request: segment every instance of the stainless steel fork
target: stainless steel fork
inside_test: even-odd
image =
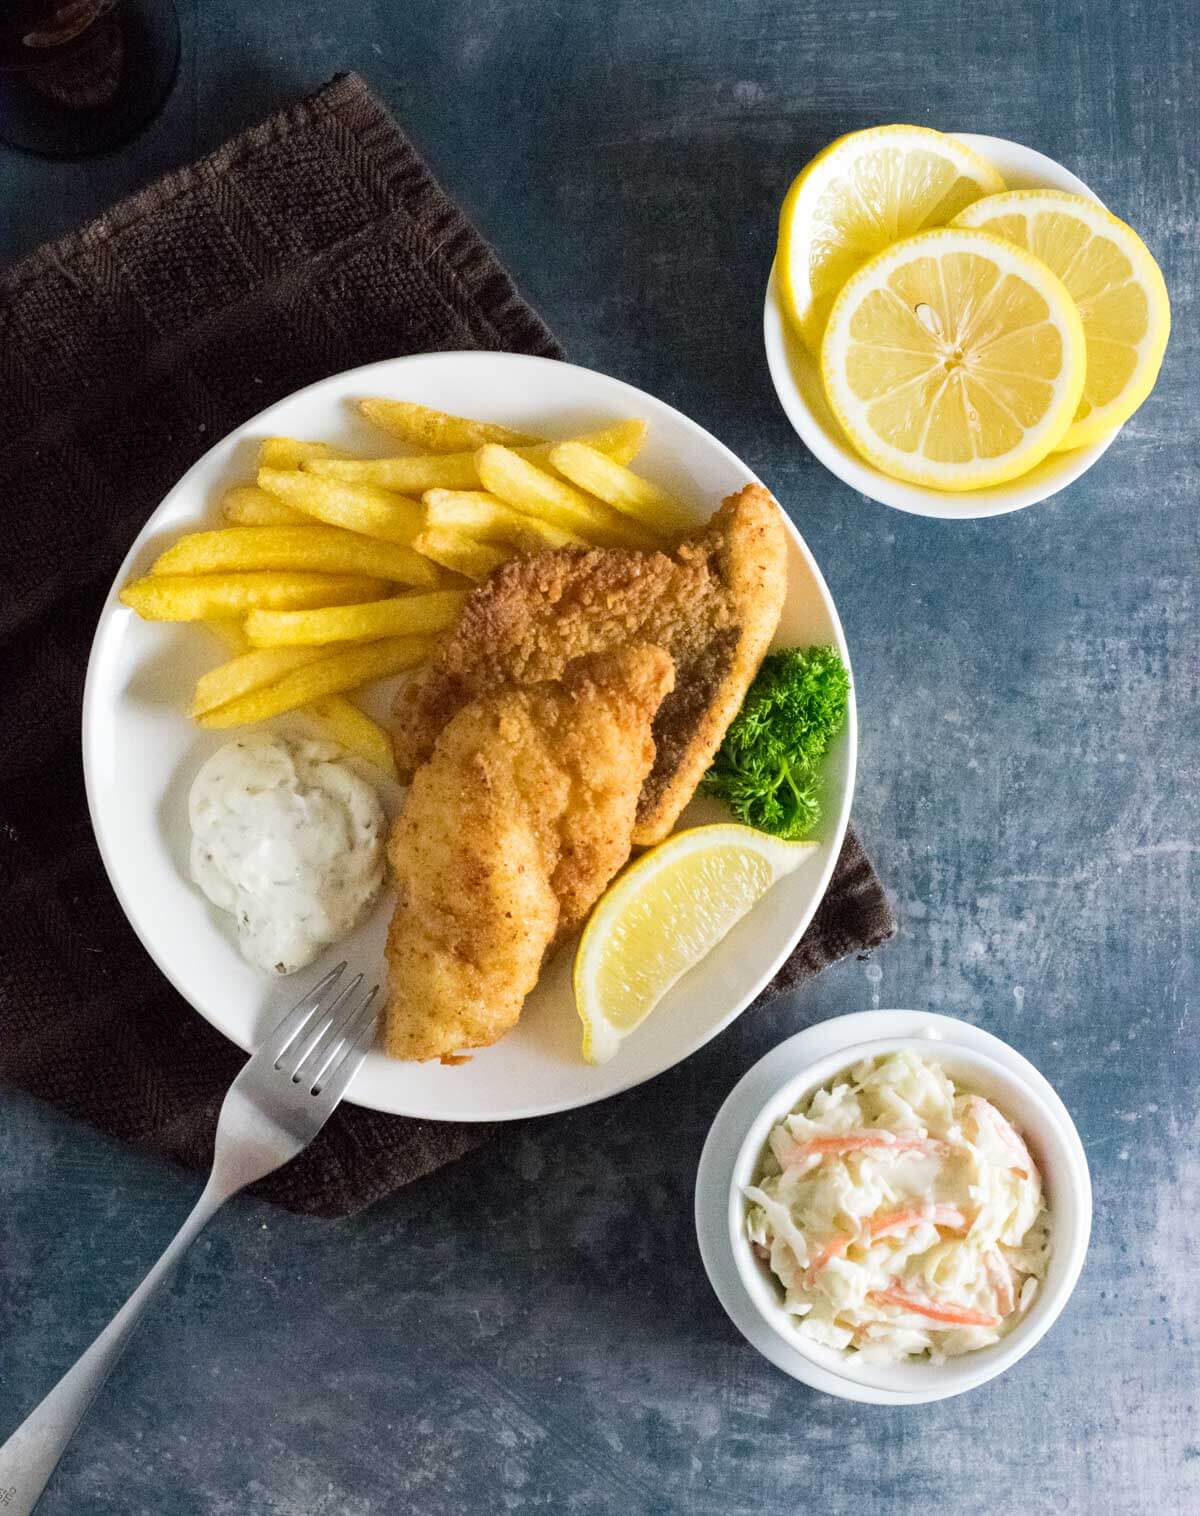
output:
[[[70,1440],[120,1356],[142,1314],[211,1217],[231,1195],[297,1156],[314,1138],[339,1103],[375,1036],[377,984],[363,997],[361,973],[342,987],[343,962],[301,999],[246,1064],[226,1094],[218,1122],[213,1167],[205,1189],[190,1216],[151,1271],[98,1338],[0,1449],[0,1513],[4,1516],[26,1516],[32,1512]]]

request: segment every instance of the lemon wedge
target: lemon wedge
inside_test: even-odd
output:
[[[1082,397],[1072,423],[1056,450],[1076,448],[1108,434],[1129,418],[1151,392],[1162,361],[1170,329],[1170,303],[1163,276],[1151,253],[1134,230],[1095,203],[1081,196],[1053,190],[1024,190],[989,196],[968,207],[952,224],[983,229],[1033,253],[1059,276],[1080,310],[1086,342],[1087,368]]]
[[[595,907],[579,944],[574,967],[575,1000],[583,1025],[583,1057],[592,1063],[605,1063],[683,974],[702,960],[778,879],[795,870],[817,845],[813,842],[789,842],[738,824],[716,824],[679,832],[643,856],[615,880]]]
[[[816,353],[833,300],[851,275],[871,256],[894,242],[926,228],[946,224],[972,201],[1004,190],[1003,178],[983,157],[951,137],[928,128],[892,124],[857,132],[838,138],[808,163],[791,185],[781,208],[777,268],[784,303],[810,349]]]
[[[986,232],[949,228],[917,234],[876,256],[852,277],[833,306],[821,350],[822,379],[831,408],[858,452],[890,476],[942,490],[972,490],[1003,482],[1026,472],[1059,445],[1076,412],[1083,389],[1086,362],[1083,327],[1076,305],[1058,277],[1034,255]]]

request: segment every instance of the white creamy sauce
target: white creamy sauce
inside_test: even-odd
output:
[[[191,876],[214,905],[234,915],[241,952],[250,963],[273,974],[289,974],[313,961],[325,947],[352,932],[377,898],[384,879],[386,818],[375,790],[348,765],[337,747],[314,741],[293,741],[257,732],[227,743],[202,766],[192,785],[189,804],[192,831]]]

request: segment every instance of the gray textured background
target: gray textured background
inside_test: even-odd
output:
[[[386,1512],[855,1513],[1193,1512],[1200,1508],[1197,1040],[1197,260],[1196,19],[1188,0],[1001,0],[974,13],[956,0],[835,5],[826,0],[407,1],[404,5],[187,0],[182,80],[163,118],[113,160],[54,167],[0,151],[0,258],[16,256],[345,67],[367,75],[577,359],[645,386],[712,428],[775,488],[814,549],[840,606],[855,661],[863,731],[856,814],[897,899],[902,936],[878,956],[881,1002],[962,1014],[1010,1039],[1054,1081],[1078,1122],[1094,1172],[1097,1221],[1085,1276],[1058,1327],[1011,1375],[965,1398],[921,1409],[860,1408],[811,1393],[761,1361],[727,1322],[703,1278],[689,1219],[693,1174],[707,1124],[733,1081],[768,1047],[810,1022],[871,1004],[864,964],[847,962],[782,1006],[743,1021],[674,1073],[591,1111],[549,1120],[346,1224],[299,1221],[250,1202],[234,1203],[201,1241],[85,1425],[44,1504],[47,1516],[373,1516]],[[1061,159],[1142,232],[1165,268],[1176,328],[1157,391],[1092,474],[1054,502],[993,522],[950,525],[903,516],[854,496],[804,453],[774,402],[760,348],[760,306],[780,195],[803,160],[838,132],[893,119],[1013,136]],[[0,1435],[6,1432],[100,1328],[180,1221],[199,1186],[8,1092],[0,1101]]]

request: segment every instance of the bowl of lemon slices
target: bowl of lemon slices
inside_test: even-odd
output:
[[[764,330],[769,369],[784,410],[811,452],[844,482],[866,496],[910,513],[953,519],[978,518],[1019,509],[1055,494],[1090,468],[1153,389],[1170,333],[1170,304],[1162,273],[1145,243],[1076,176],[1039,152],[1002,139],[895,124],[852,133],[831,143],[799,172],[782,204],[777,252],[767,292]]]

